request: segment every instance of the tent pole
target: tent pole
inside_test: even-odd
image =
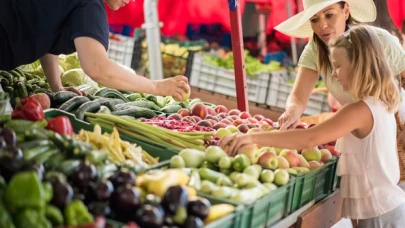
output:
[[[141,27],[145,29],[148,49],[149,63],[150,78],[153,80],[158,80],[163,79],[163,74],[162,59],[160,47],[161,40],[160,27],[162,27],[162,23],[159,23],[157,6],[158,0],[144,0],[144,12],[145,22]]]
[[[231,33],[232,43],[232,47],[234,60],[235,83],[236,87],[237,103],[238,109],[242,111],[249,111],[246,87],[246,78],[245,71],[244,54],[243,37],[242,33],[241,18],[240,6],[238,4],[237,0],[228,0],[228,3],[230,11]]]

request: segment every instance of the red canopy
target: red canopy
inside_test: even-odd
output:
[[[221,24],[230,32],[230,21],[228,4],[228,0],[159,0],[158,4],[159,20],[165,24],[162,30],[163,34],[168,35],[181,34],[185,34],[187,24],[212,24],[216,23]],[[106,5],[109,23],[114,25],[129,25],[135,28],[139,28],[144,22],[143,4],[145,0],[136,0],[138,1],[128,3],[126,6],[116,11],[112,10]],[[274,26],[287,19],[286,0],[238,0],[242,13],[246,2],[270,2],[273,9],[269,17],[267,32],[273,31]],[[402,22],[405,18],[405,4],[403,0],[388,0],[389,10],[395,24],[400,28]],[[292,13],[296,12],[296,8],[295,1],[291,1],[292,9]],[[283,36],[281,38],[287,38]]]

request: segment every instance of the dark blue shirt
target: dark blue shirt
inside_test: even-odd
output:
[[[109,32],[106,11],[103,0],[0,0],[0,70],[11,70],[21,65],[31,63],[48,53],[57,55],[62,54],[70,54],[76,51],[74,44],[74,39],[80,37],[91,37],[98,41],[107,49]]]

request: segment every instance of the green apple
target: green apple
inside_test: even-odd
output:
[[[179,155],[177,155],[173,156],[170,160],[170,167],[173,168],[184,168],[186,167],[184,159]]]
[[[266,169],[262,171],[260,175],[260,181],[263,183],[272,183],[274,180],[275,176],[273,171],[271,170]]]
[[[282,186],[288,183],[289,179],[289,174],[286,169],[278,169],[274,172],[275,176],[274,179],[274,183],[279,186]]]
[[[232,132],[229,130],[225,128],[221,128],[217,130],[215,134],[218,138],[223,138],[223,137],[232,135]]]
[[[228,157],[226,153],[223,149],[218,146],[209,146],[205,151],[206,160],[211,163],[216,164],[217,164],[219,160],[223,157]]]
[[[230,125],[225,128],[228,129],[231,133],[235,133],[240,132],[238,128],[237,127],[233,125]]]

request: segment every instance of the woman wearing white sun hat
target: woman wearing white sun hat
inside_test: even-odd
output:
[[[329,52],[327,45],[331,39],[336,35],[344,33],[352,24],[373,22],[376,18],[376,8],[373,0],[303,0],[304,10],[298,14],[279,24],[275,29],[289,36],[300,38],[310,38],[310,39],[299,59],[297,77],[294,85],[286,104],[286,110],[281,116],[278,121],[281,129],[295,128],[299,122],[301,116],[306,107],[307,102],[314,87],[318,79],[318,75],[322,76],[329,91],[342,105],[353,102],[348,93],[343,90],[338,81],[333,79],[331,76],[332,69],[329,57]],[[388,31],[375,27],[374,28],[384,46],[385,50],[391,70],[394,76],[400,75],[405,79],[405,51],[395,36],[391,35]],[[402,88],[402,102],[400,108],[400,118],[405,121],[405,92]],[[405,174],[402,164],[401,171],[401,180],[405,182]]]

